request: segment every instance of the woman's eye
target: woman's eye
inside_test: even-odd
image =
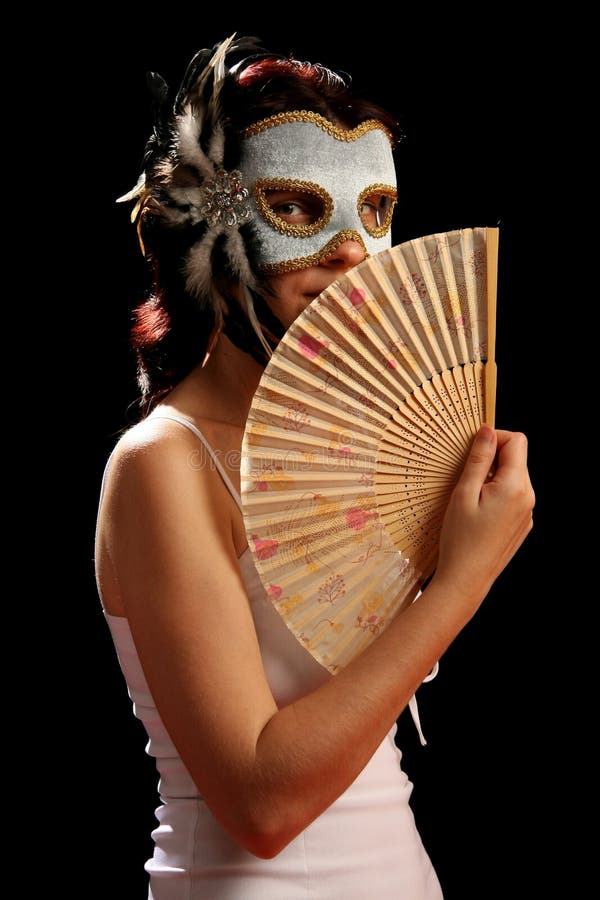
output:
[[[266,192],[266,200],[271,210],[276,217],[287,224],[302,226],[316,224],[324,213],[324,200],[320,197],[306,193],[276,191]]]
[[[391,220],[391,212],[396,198],[389,194],[376,191],[363,198],[360,210],[360,217],[363,224],[367,230],[372,230],[388,227]]]
[[[306,212],[300,204],[291,202],[284,202],[272,206],[273,211],[281,217],[287,217],[300,216]]]
[[[363,202],[361,209],[361,219],[365,225],[368,225],[372,227],[377,227],[381,224],[378,219],[378,209],[373,203]]]

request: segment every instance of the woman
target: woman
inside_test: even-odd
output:
[[[195,897],[285,898],[399,898],[429,900],[443,895],[416,828],[408,802],[412,786],[400,768],[394,737],[396,719],[441,655],[477,610],[490,587],[531,529],[533,500],[523,435],[482,427],[445,515],[437,570],[417,603],[397,617],[359,657],[332,678],[294,638],[267,600],[248,549],[239,496],[239,455],[248,411],[269,353],[295,318],[328,284],[370,255],[388,246],[396,186],[391,146],[396,125],[386,112],[352,95],[344,81],[326,69],[262,54],[250,42],[227,42],[194,58],[173,105],[161,78],[152,76],[157,118],[144,161],[144,174],[131,194],[141,243],[153,269],[150,297],[138,311],[133,335],[147,416],[120,439],[108,463],[98,519],[97,574],[102,602],[137,714],[146,726],[159,771],[161,800],[150,872],[150,897],[160,900]]]

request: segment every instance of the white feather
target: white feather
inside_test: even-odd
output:
[[[188,252],[184,268],[186,279],[186,287],[188,291],[199,299],[204,299],[211,294],[212,278],[212,268],[211,255],[215,241],[223,232],[225,226],[217,226],[209,230]]]
[[[192,107],[188,104],[181,115],[177,117],[176,123],[178,139],[178,149],[180,158],[182,162],[195,168],[205,177],[212,177],[214,173],[214,166],[201,150],[199,141],[202,123],[200,118],[193,114]]]
[[[140,196],[144,189],[146,182],[145,173],[142,172],[135,186],[128,192],[116,199],[116,203],[126,202],[134,199]]]
[[[246,284],[242,284],[246,309],[252,327],[259,339],[269,359],[272,355],[272,351],[265,338],[255,312],[252,296]]]
[[[203,202],[203,193],[201,187],[189,185],[191,186],[169,187],[169,195],[178,205],[187,205],[191,208],[188,211],[180,213],[184,219],[188,221],[192,224],[196,224],[203,220],[204,216],[200,213],[200,208]]]
[[[231,44],[235,37],[235,33],[221,42],[201,73],[196,82],[190,95],[197,101],[197,98],[202,97],[207,82],[212,73],[213,77],[213,84],[218,80],[222,80],[225,73],[225,56]]]
[[[235,37],[235,33],[220,44],[209,63],[209,69],[212,65],[213,71],[213,89],[207,107],[207,117],[210,121],[214,133],[220,126],[221,115],[220,112],[220,96],[225,77],[226,69],[225,62],[227,53]],[[223,153],[223,149],[221,145],[215,146],[215,150],[219,152],[218,157],[209,151],[209,157],[219,163],[222,163]]]
[[[215,53],[211,59],[208,65],[213,67],[215,72],[214,77],[216,83],[220,82],[224,78],[225,72],[225,58],[230,46],[235,38],[236,34],[235,31],[230,37],[221,42]]]
[[[243,283],[248,285],[251,288],[255,288],[255,280],[248,262],[246,247],[242,238],[237,228],[229,228],[226,233],[226,248],[229,260],[235,273]]]
[[[221,331],[224,321],[224,316],[227,311],[227,303],[215,286],[211,285],[210,293],[211,305],[215,313],[216,321],[216,325]]]
[[[208,156],[217,166],[221,166],[223,161],[225,137],[222,125],[219,123],[215,125],[209,144]]]
[[[167,206],[163,206],[163,210],[162,215],[168,219],[170,225],[184,225],[190,223],[190,212],[183,212]]]

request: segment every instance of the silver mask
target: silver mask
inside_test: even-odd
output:
[[[260,269],[267,274],[278,274],[315,265],[328,256],[345,240],[355,240],[362,244],[367,256],[391,247],[391,217],[396,198],[396,178],[389,133],[380,121],[369,120],[350,130],[341,129],[314,112],[296,111],[276,115],[250,126],[244,133],[240,166],[245,186],[250,190],[254,214],[253,219],[260,242],[258,261]],[[269,203],[269,194],[274,191],[298,191],[305,195],[315,211],[310,223],[298,225],[284,221]],[[364,209],[375,210],[375,218],[365,216]]]

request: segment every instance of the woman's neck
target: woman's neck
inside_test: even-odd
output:
[[[245,424],[252,400],[264,369],[248,354],[238,349],[225,335],[221,334],[208,360],[203,367],[199,364],[173,390],[161,405],[174,407],[185,415],[200,419],[208,419],[243,428]]]

